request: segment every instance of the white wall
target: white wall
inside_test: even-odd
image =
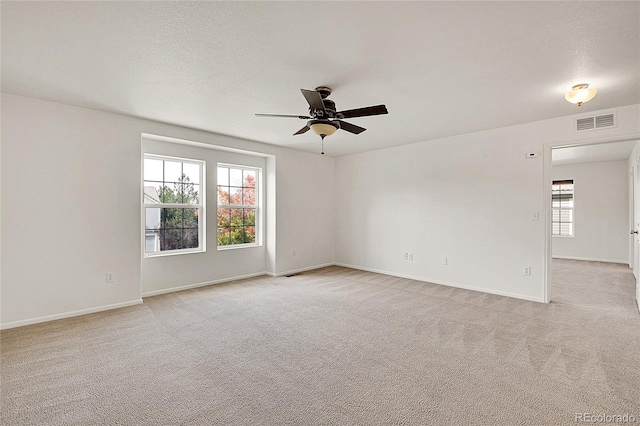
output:
[[[278,230],[277,273],[281,275],[306,269],[311,265],[334,264],[335,234],[335,160],[323,161],[324,156],[310,155],[315,158],[315,163],[307,161],[297,161],[293,158],[289,161],[282,161],[282,157],[277,158],[277,200],[276,229]],[[319,252],[326,255],[319,257]],[[324,201],[331,200],[330,204]]]
[[[338,158],[336,162],[336,181],[337,231],[336,260],[339,264],[444,284],[539,301],[545,301],[544,276],[548,219],[545,210],[545,180],[544,159],[545,145],[623,137],[640,134],[639,105],[617,108],[619,126],[594,132],[574,133],[572,116],[413,144]],[[532,276],[523,276],[523,266],[532,266]],[[539,152],[539,158],[525,159],[526,152]],[[405,252],[413,253],[413,261],[402,260]],[[532,214],[539,211],[540,221],[532,221]],[[447,257],[447,265],[442,264],[442,257]]]
[[[222,272],[210,279],[231,278],[249,270],[279,274],[333,263],[334,207],[334,158],[327,157],[116,114],[6,94],[2,94],[2,193],[1,326],[5,328],[141,302],[141,133],[147,133],[264,153],[271,156],[267,161],[267,167],[271,164],[277,187],[270,195],[273,199],[269,206],[277,215],[271,226],[274,236],[264,250],[272,252],[266,266],[262,255],[255,265],[240,265],[240,258],[219,266]],[[154,280],[160,268],[152,273],[145,267],[146,289],[162,289],[173,284]],[[116,274],[116,283],[105,284],[106,271]]]
[[[554,257],[584,260],[592,260],[609,262],[628,263],[629,231],[628,225],[629,221],[628,160],[595,162],[557,166],[552,167],[552,180],[574,179],[574,237],[552,237],[552,253]]]

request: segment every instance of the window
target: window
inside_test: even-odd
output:
[[[552,236],[574,236],[574,185],[573,180],[562,180],[560,181],[553,181],[552,186]]]
[[[217,244],[219,249],[242,245],[258,245],[258,223],[259,213],[258,196],[260,169],[241,166],[218,164],[217,173]]]
[[[144,154],[143,184],[144,234],[144,256],[150,256],[164,254],[173,254],[205,251],[205,246],[203,238],[204,218],[204,162],[200,161]]]

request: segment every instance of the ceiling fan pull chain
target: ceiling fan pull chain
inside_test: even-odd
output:
[[[324,155],[324,136],[326,135],[321,135],[321,154]]]

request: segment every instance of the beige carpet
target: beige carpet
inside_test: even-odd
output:
[[[625,266],[571,261],[554,261],[556,303],[540,304],[332,266],[288,278],[258,278],[145,299],[144,305],[1,332],[1,421],[3,425],[138,425],[410,425],[451,424],[544,425],[575,424],[575,413],[632,414],[640,424],[640,317],[634,304],[634,279]]]

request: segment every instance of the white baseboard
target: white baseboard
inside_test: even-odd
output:
[[[472,286],[458,283],[454,283],[409,275],[376,269],[341,263],[335,263],[336,266],[339,266],[376,273],[404,278],[441,285],[468,290],[476,291],[491,294],[514,298],[524,300],[542,303],[545,303],[544,299],[513,293],[490,289],[482,287]]]
[[[204,282],[146,292],[141,294],[142,298],[131,301],[85,309],[67,312],[5,323],[0,323],[0,330],[13,328],[40,323],[61,319],[79,316],[99,312],[130,306],[143,303],[143,298],[185,290],[228,282],[265,275],[274,276],[281,276],[320,268],[333,265],[333,263],[328,263],[276,274],[269,272],[261,272],[226,278]]]
[[[0,324],[0,329],[7,329],[57,320],[67,318],[90,314],[109,310],[131,306],[143,303],[143,299],[137,299],[131,301],[85,309],[50,315],[17,321]]]
[[[270,275],[269,273],[265,272],[257,272],[259,273],[245,274],[247,275],[237,276],[209,281],[191,284],[187,284],[187,285],[152,291],[142,293],[143,298],[164,294],[186,290],[201,287],[239,280],[248,278],[252,278],[257,276]]]
[[[277,277],[295,274],[311,270],[318,269],[326,267],[338,265],[336,263],[330,262],[332,263],[328,263],[317,265],[286,271],[276,273],[270,272],[266,272],[266,274],[273,277]]]
[[[332,266],[337,266],[377,273],[447,286],[525,300],[544,303],[543,299],[507,292],[499,291],[491,289],[449,282],[387,271],[373,268],[364,267],[336,262],[331,262],[277,273],[269,272],[261,272],[239,276],[169,288],[141,293],[143,298],[185,290],[265,275],[276,277],[284,276],[321,268]],[[86,309],[45,316],[23,320],[0,324],[0,330],[7,329],[50,321],[94,313],[114,309],[131,306],[143,303],[143,299],[136,299],[136,300]],[[637,298],[640,310],[640,289]]]
[[[590,258],[581,257],[565,256],[559,256],[553,255],[552,258],[555,259],[577,260],[581,261],[585,261],[600,262],[609,263],[624,264],[629,265],[629,264],[628,260],[614,260],[610,259]]]

